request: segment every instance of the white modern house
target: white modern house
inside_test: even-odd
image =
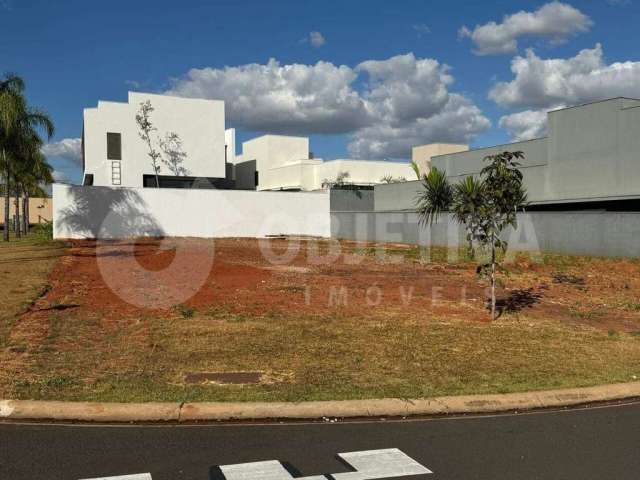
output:
[[[384,176],[397,180],[413,178],[414,174],[408,163],[343,159],[324,161],[309,153],[309,138],[277,135],[265,135],[242,143],[242,153],[236,155],[235,129],[225,129],[224,101],[186,98],[135,92],[129,92],[127,102],[100,101],[96,107],[84,109],[83,152],[84,185],[119,187],[156,187],[156,182],[162,188],[203,188],[257,190],[295,190],[310,191],[322,189],[325,181],[332,182],[340,175],[348,174],[346,181],[353,185],[368,186],[382,182]],[[136,120],[142,105],[147,102],[152,107],[147,116],[154,129],[150,134],[151,146],[140,137],[141,130]],[[156,152],[160,169],[156,178],[149,151]]]
[[[152,133],[152,147],[166,160],[175,157],[177,170],[158,158],[160,187],[191,187],[196,179],[205,179],[213,185],[222,188],[230,186],[225,159],[225,133],[224,102],[216,100],[191,99],[144,93],[129,92],[127,103],[100,101],[96,108],[84,109],[82,148],[85,185],[134,187],[155,186],[155,174],[149,154],[149,147],[139,136],[140,130],[136,120],[142,103],[149,102],[153,109],[149,114],[149,119],[155,129]]]
[[[383,178],[391,178],[397,181],[409,180],[416,177],[408,162],[339,159],[325,160],[314,158],[309,149],[309,139],[305,137],[274,135],[265,135],[242,143],[242,153],[234,157],[237,186],[241,188],[255,188],[259,190],[296,190],[311,191],[323,189],[327,183],[333,182],[340,176],[345,176],[344,181],[353,186],[369,186],[383,182]]]

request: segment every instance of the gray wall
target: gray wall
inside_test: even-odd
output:
[[[374,208],[374,190],[352,190],[330,189],[330,211],[372,211]]]
[[[536,250],[547,252],[583,255],[610,256],[640,256],[640,213],[590,212],[535,212],[519,215],[518,231],[509,230],[505,234],[505,239],[509,241],[510,248],[517,251]],[[331,212],[331,233],[334,238],[355,240],[455,247],[465,244],[465,231],[447,215],[443,215],[438,223],[430,227],[419,225],[417,214],[409,212]]]
[[[374,211],[400,211],[415,210],[415,203],[417,195],[423,188],[421,181],[416,180],[407,182],[388,184],[374,185]]]
[[[617,98],[548,113],[548,137],[522,142],[432,157],[432,165],[447,172],[453,182],[470,174],[478,174],[483,166],[485,156],[507,150],[511,151],[522,150],[526,157],[523,163],[524,182],[531,202],[550,203],[640,197],[640,100]]]

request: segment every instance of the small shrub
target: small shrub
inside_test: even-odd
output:
[[[53,240],[53,222],[46,222],[38,224],[33,227],[32,231],[36,240],[40,242],[45,243],[49,242]]]
[[[187,305],[181,304],[180,304],[175,307],[175,309],[183,318],[187,319],[191,318],[195,315],[196,311],[196,309]]]

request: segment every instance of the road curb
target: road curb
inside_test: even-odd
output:
[[[297,402],[254,402],[154,403],[103,403],[15,400],[0,400],[0,419],[19,420],[47,420],[105,422],[181,422],[237,420],[346,418],[363,417],[398,417],[418,415],[432,415],[478,413],[491,413],[571,406],[600,402],[640,398],[640,382],[633,382],[581,388],[502,394],[453,396],[418,399],[386,399]]]

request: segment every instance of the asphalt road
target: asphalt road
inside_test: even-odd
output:
[[[397,448],[434,473],[403,478],[420,480],[485,479],[497,480],[534,479],[640,479],[640,403],[576,410],[509,415],[378,422],[265,424],[108,426],[70,425],[0,424],[0,480],[75,480],[150,472],[152,480],[218,480],[224,478],[216,466],[270,460],[282,461],[294,477],[349,472],[349,467],[335,457],[337,453]]]

